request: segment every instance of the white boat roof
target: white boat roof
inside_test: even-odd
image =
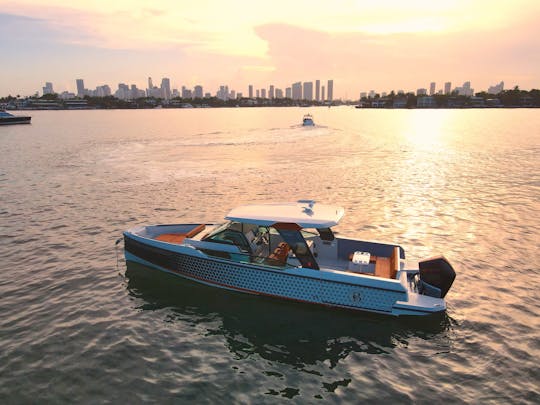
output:
[[[231,210],[225,219],[235,221],[254,224],[262,226],[270,226],[276,223],[294,223],[303,228],[328,228],[338,224],[344,214],[344,209],[338,206],[321,204],[311,200],[299,200],[298,202],[286,203],[271,203],[248,205],[240,206]]]

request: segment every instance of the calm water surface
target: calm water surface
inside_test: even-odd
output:
[[[32,112],[32,126],[0,127],[0,396],[2,403],[142,403],[274,403],[361,402],[410,403],[447,402],[482,403],[540,403],[540,263],[540,110],[361,110],[343,107],[304,109],[290,108]],[[115,243],[122,231],[137,224],[221,221],[228,210],[239,204],[304,198],[345,206],[346,214],[338,229],[339,233],[402,244],[409,258],[419,259],[443,252],[459,273],[447,298],[448,310],[445,315],[420,319],[399,319],[338,311],[215,290],[134,265],[125,266],[121,243],[115,252]],[[304,129],[299,124],[305,112],[312,112],[317,127]]]

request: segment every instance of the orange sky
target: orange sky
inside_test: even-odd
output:
[[[342,1],[242,1],[126,0],[104,1],[31,0],[9,1],[0,0],[0,52],[3,62],[0,95],[15,94],[27,95],[41,89],[45,81],[53,82],[55,91],[75,91],[75,78],[83,78],[87,88],[108,83],[114,91],[120,81],[146,88],[146,78],[151,75],[158,84],[162,77],[170,77],[173,87],[203,85],[205,92],[215,93],[221,83],[246,94],[248,83],[260,88],[273,84],[283,89],[293,82],[334,79],[335,97],[357,98],[360,91],[414,90],[435,81],[440,89],[447,80],[455,87],[469,80],[477,92],[504,79],[507,88],[517,85],[524,89],[540,88],[540,0],[488,1],[483,0],[427,1],[414,0]]]

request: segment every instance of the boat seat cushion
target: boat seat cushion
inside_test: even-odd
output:
[[[154,239],[170,243],[181,244],[185,238],[190,238],[196,235],[200,232],[205,229],[205,224],[201,224],[186,233],[168,233],[159,235]]]

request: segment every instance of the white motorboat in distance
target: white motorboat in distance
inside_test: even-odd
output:
[[[303,126],[313,126],[315,125],[313,119],[312,115],[310,114],[305,114],[303,117]]]
[[[446,310],[444,298],[455,279],[455,271],[443,256],[418,262],[418,268],[408,269],[404,266],[405,252],[399,245],[374,242],[334,235],[331,228],[338,224],[344,214],[343,208],[331,205],[320,204],[308,199],[291,203],[244,205],[230,211],[223,224],[189,224],[138,226],[124,232],[125,254],[126,261],[137,262],[150,267],[218,288],[321,305],[393,315],[426,315]]]
[[[31,120],[31,116],[16,116],[12,114],[8,113],[4,111],[0,111],[0,125],[26,124],[30,124]]]

